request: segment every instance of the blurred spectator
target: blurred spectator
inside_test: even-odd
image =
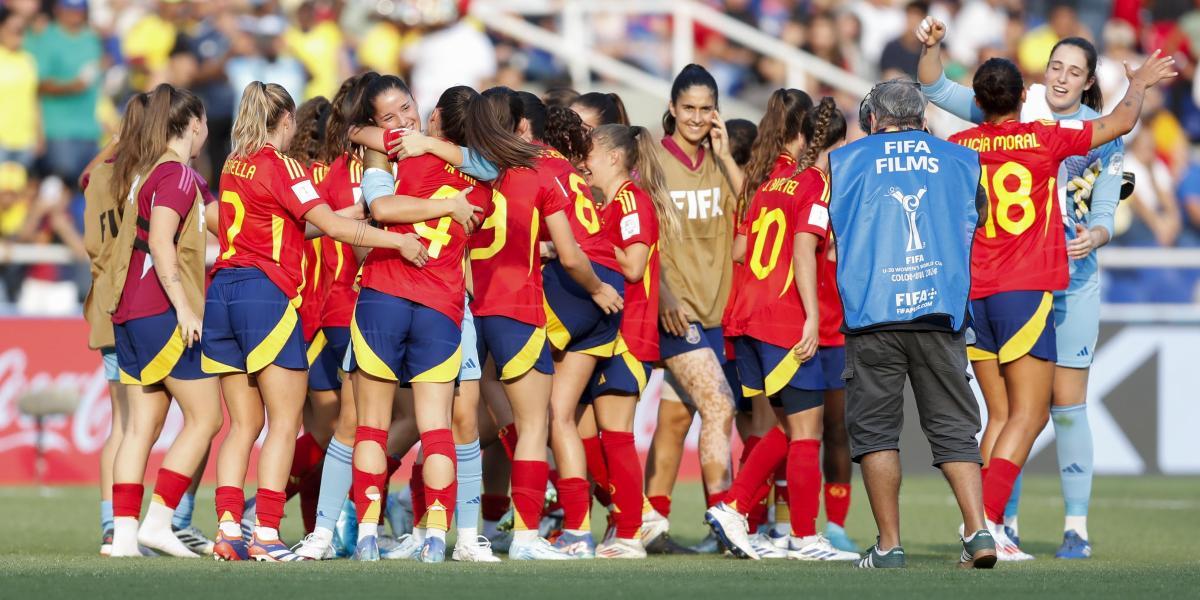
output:
[[[304,66],[296,59],[286,54],[286,41],[282,35],[284,24],[282,19],[267,16],[258,18],[246,18],[242,20],[240,29],[231,42],[231,50],[235,56],[226,62],[226,75],[232,90],[234,110],[240,102],[242,92],[247,85],[255,81],[276,83],[283,86],[295,100],[303,97],[307,78]]]
[[[284,36],[287,50],[301,62],[309,75],[309,80],[302,96],[295,96],[298,103],[317,96],[333,97],[347,74],[344,40],[341,29],[337,25],[332,3],[324,0],[307,0],[296,9],[294,26],[289,28]]]
[[[1103,31],[1103,53],[1097,65],[1097,77],[1104,101],[1104,112],[1108,114],[1123,97],[1128,85],[1128,81],[1125,75],[1124,63],[1135,65],[1140,64],[1141,57],[1136,50],[1137,39],[1134,29],[1125,21],[1113,20],[1106,25]]]
[[[239,35],[237,17],[232,11],[229,0],[207,0],[193,2],[199,21],[193,31],[183,36],[181,43],[188,49],[191,60],[195,61],[194,77],[190,87],[205,103],[209,135],[204,151],[206,165],[197,165],[208,177],[209,184],[215,186],[219,181],[219,173],[230,150],[231,136],[235,104],[235,95],[227,74],[228,63],[234,56],[232,50],[232,38]]]
[[[1178,206],[1175,201],[1173,180],[1166,164],[1158,158],[1152,133],[1144,128],[1129,141],[1126,150],[1124,169],[1134,174],[1136,185],[1134,192],[1122,206],[1128,209],[1122,219],[1126,225],[1118,235],[1117,240],[1123,246],[1152,246],[1169,247],[1174,245],[1181,229],[1181,221]]]
[[[917,81],[917,66],[923,46],[916,37],[915,33],[916,29],[921,22],[929,13],[929,3],[923,0],[913,0],[906,5],[905,12],[906,24],[902,34],[888,43],[885,47],[878,68],[882,79],[886,80],[894,78],[884,74],[890,71],[899,71],[913,81]]]
[[[15,162],[27,169],[32,166],[41,141],[41,126],[37,94],[38,82],[37,65],[33,55],[22,49],[24,21],[18,13],[0,7],[0,91],[0,114],[5,119],[0,129],[0,163]]]
[[[130,30],[120,37],[122,53],[130,69],[130,83],[134,90],[145,91],[161,82],[166,75],[166,71],[171,53],[186,17],[187,6],[184,0],[158,0],[151,4],[152,9],[134,24]]]
[[[366,70],[382,73],[399,73],[401,69],[401,58],[406,41],[400,28],[390,16],[384,15],[377,19],[369,28],[357,45],[357,58],[362,67]]]
[[[67,191],[58,177],[51,177],[43,181],[40,188],[26,183],[25,171],[14,163],[7,163],[21,169],[0,175],[1,189],[12,188],[6,193],[17,195],[8,202],[16,210],[25,212],[25,218],[13,240],[20,243],[48,244],[58,241],[70,249],[78,261],[87,261],[87,256],[81,237],[67,211]],[[18,311],[24,315],[64,316],[78,313],[80,302],[79,286],[71,279],[72,267],[49,264],[33,264],[27,269],[17,300]]]
[[[996,25],[1007,20],[1006,10],[1008,2],[1004,0],[966,0],[955,17],[947,37],[947,49],[951,57],[960,64],[973,65],[979,61],[979,53],[984,47],[999,45],[1004,42],[1004,29]]]
[[[27,37],[26,45],[37,61],[42,114],[46,143],[45,164],[49,173],[57,176],[73,189],[85,166],[98,151],[98,141],[101,131],[96,115],[100,87],[102,54],[99,38],[87,23],[87,0],[58,0],[54,13],[54,21],[41,32]]]
[[[26,167],[16,162],[0,162],[0,254],[4,254],[3,247],[9,243],[18,242],[29,212],[31,197]],[[0,263],[0,298],[9,303],[15,302],[25,269],[19,265]]]
[[[411,48],[404,58],[411,67],[410,85],[423,119],[432,111],[443,91],[455,85],[467,85],[478,89],[497,73],[497,61],[494,45],[473,19],[459,19],[433,26]],[[453,57],[453,65],[445,62],[446,57]]]
[[[906,19],[900,8],[891,0],[857,0],[851,4],[850,10],[858,17],[862,31],[860,46],[865,61],[873,67],[878,65],[884,48],[888,42],[902,34]]]
[[[1053,46],[1060,40],[1067,37],[1077,36],[1092,39],[1092,35],[1080,22],[1073,3],[1068,0],[1056,0],[1049,10],[1045,24],[1027,32],[1021,39],[1017,49],[1018,65],[1026,76],[1043,74],[1049,60]]]

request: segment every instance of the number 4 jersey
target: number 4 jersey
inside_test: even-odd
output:
[[[421,268],[404,258],[397,249],[375,249],[368,254],[363,265],[361,286],[394,296],[410,300],[441,312],[460,325],[463,317],[465,285],[463,265],[467,236],[463,226],[449,216],[414,224],[386,224],[386,230],[402,233],[415,233],[423,238],[430,260]],[[467,199],[476,206],[487,207],[490,192],[488,188],[432,154],[405,159],[397,164],[396,194],[415,197],[438,199],[451,197],[470,186],[474,187]]]
[[[793,261],[795,236],[802,233],[812,234],[820,240],[814,262],[823,251],[828,229],[828,207],[830,188],[827,174],[814,166],[795,175],[797,163],[790,156],[780,155],[769,178],[757,189],[747,213],[748,231],[745,270],[729,316],[732,328],[744,335],[779,347],[790,348],[800,341],[806,316],[795,280]],[[819,260],[815,272],[820,273]]]
[[[1069,281],[1061,208],[1057,198],[1056,181],[1060,162],[1070,156],[1087,154],[1091,147],[1092,122],[1075,120],[1020,122],[1014,120],[996,124],[984,124],[951,136],[948,140],[980,152],[981,184],[987,194],[988,204],[985,224],[976,230],[972,258],[971,300],[1007,291],[1050,291],[1067,289]]]

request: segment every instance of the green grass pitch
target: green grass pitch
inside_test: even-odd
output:
[[[334,599],[347,598],[551,598],[567,600],[591,598],[676,598],[701,599],[814,598],[993,597],[1003,593],[1013,598],[1195,598],[1200,591],[1200,478],[1097,478],[1089,526],[1096,556],[1091,561],[1063,562],[1051,557],[1061,538],[1061,505],[1057,477],[1027,476],[1020,514],[1023,547],[1038,557],[1033,563],[999,565],[995,571],[962,571],[954,564],[960,548],[954,533],[960,520],[946,486],[938,476],[908,478],[902,492],[904,539],[910,565],[906,571],[863,572],[847,565],[772,561],[751,562],[718,557],[653,557],[645,561],[586,561],[566,563],[529,563],[424,565],[400,560],[364,565],[349,560],[291,564],[221,563],[205,560],[99,558],[95,488],[0,488],[3,541],[0,545],[0,598],[153,598],[164,600],[221,597]],[[674,498],[673,533],[681,542],[692,543],[702,538],[700,489],[693,484],[680,486]],[[848,531],[866,547],[875,529],[861,485],[856,483]],[[196,525],[213,532],[212,488],[204,488],[197,501]],[[292,541],[300,536],[298,515],[285,520],[283,536]],[[596,509],[596,525],[603,521],[603,509]],[[299,512],[294,501],[288,508],[290,515]]]

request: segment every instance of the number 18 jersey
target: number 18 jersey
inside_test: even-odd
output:
[[[976,230],[971,257],[971,299],[977,299],[1008,291],[1050,291],[1067,289],[1069,279],[1062,211],[1057,197],[1056,180],[1060,164],[1066,157],[1088,154],[1091,145],[1092,122],[1075,120],[1020,122],[1014,120],[996,124],[984,124],[951,136],[948,140],[980,152],[981,184],[988,196],[986,223]]]

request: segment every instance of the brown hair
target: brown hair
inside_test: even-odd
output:
[[[542,99],[547,107],[556,107],[569,108],[580,96],[579,92],[573,89],[564,87],[555,87],[547,90],[543,95]]]
[[[847,127],[844,115],[831,97],[826,96],[822,98],[817,107],[808,113],[802,126],[802,134],[806,141],[806,147],[798,162],[797,173],[812,166],[822,152],[833,146],[837,142],[845,138]]]
[[[601,124],[613,124],[630,125],[625,106],[619,95],[614,93],[588,92],[573,100],[572,105],[579,105],[590,109],[598,113]]]
[[[621,152],[625,158],[623,168],[631,173],[636,172],[638,185],[650,195],[656,211],[660,229],[660,244],[667,239],[676,239],[680,236],[681,226],[676,208],[670,199],[665,174],[656,153],[656,144],[650,132],[645,127],[608,124],[595,128],[591,134],[593,142],[603,148]]]
[[[277,84],[255,81],[245,86],[232,131],[232,157],[248,157],[260,151],[267,143],[267,139],[280,124],[286,115],[295,112],[296,104],[286,89]]]
[[[466,118],[467,108],[474,99],[479,97],[479,93],[469,86],[460,85],[446,89],[439,98],[436,108],[439,112],[442,136],[457,145],[465,145],[467,137],[466,130]]]
[[[351,119],[354,113],[357,100],[358,88],[362,75],[356,75],[345,80],[333,97],[326,126],[324,140],[317,158],[325,163],[330,164],[344,154],[352,151],[352,144],[349,139],[349,135],[352,124]]]
[[[319,160],[326,135],[331,103],[324,96],[317,96],[303,103],[296,111],[297,130],[287,154],[309,168],[314,161]]]
[[[114,162],[110,190],[114,197],[122,197],[131,192],[130,187],[137,174],[153,165],[167,149],[169,141],[183,135],[193,118],[202,119],[205,113],[202,101],[190,91],[164,83],[147,93],[134,96],[128,103]]]
[[[813,107],[813,102],[807,93],[799,90],[781,88],[772,93],[768,102],[765,113],[758,126],[758,133],[751,150],[749,161],[745,168],[744,182],[738,198],[738,215],[740,220],[759,186],[767,180],[778,158],[788,143],[800,135],[806,117]]]
[[[467,145],[501,170],[518,167],[534,168],[534,159],[541,153],[539,149],[516,135],[516,129],[523,116],[523,102],[510,88],[496,87],[485,91],[468,103],[465,124]]]
[[[552,107],[548,109],[543,141],[563,154],[567,160],[576,165],[581,164],[586,158],[591,149],[591,138],[588,134],[582,120],[576,112],[568,108],[558,107]]]

